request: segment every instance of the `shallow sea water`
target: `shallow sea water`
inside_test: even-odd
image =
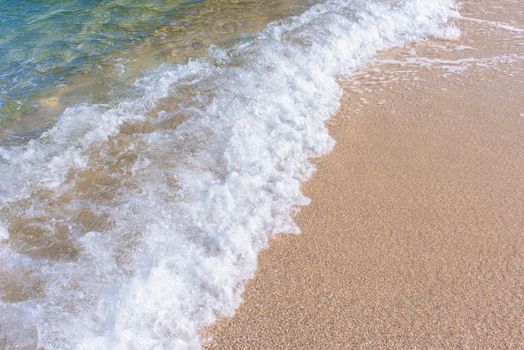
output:
[[[19,143],[35,137],[54,124],[59,115],[66,107],[79,103],[105,103],[128,97],[133,93],[132,85],[136,79],[163,63],[184,63],[190,58],[200,57],[205,54],[210,45],[228,46],[260,30],[271,21],[298,13],[317,1],[311,0],[262,1],[258,0],[230,1],[204,0],[165,0],[149,1],[123,0],[113,1],[88,0],[18,1],[0,0],[0,143]]]

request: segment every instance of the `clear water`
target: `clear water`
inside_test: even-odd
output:
[[[4,118],[14,111],[28,108],[28,97],[33,96],[48,87],[67,83],[67,78],[80,72],[96,72],[111,53],[129,46],[148,35],[159,27],[171,24],[180,16],[189,11],[197,11],[199,1],[180,0],[166,1],[135,1],[69,0],[32,1],[22,0],[18,1],[0,0],[0,109]]]
[[[271,20],[298,12],[313,2],[307,0],[273,1],[159,0],[151,1],[129,0],[77,0],[21,1],[0,0],[0,142],[20,142],[35,137],[55,122],[58,115],[66,107],[77,103],[110,101],[132,92],[130,86],[138,76],[162,63],[180,63],[191,57],[199,57],[212,44],[223,45],[236,40],[242,32],[256,31]]]

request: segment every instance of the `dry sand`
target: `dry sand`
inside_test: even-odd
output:
[[[524,2],[491,2],[466,2],[462,12],[465,16],[488,19],[493,22],[457,20],[465,33],[458,42],[431,41],[384,53],[375,63],[344,83],[346,92],[339,114],[328,124],[337,144],[333,152],[318,162],[318,172],[303,188],[313,201],[295,217],[303,234],[277,236],[260,256],[256,278],[248,283],[242,305],[234,317],[220,321],[211,331],[214,338],[211,349],[321,349],[378,348],[401,349],[524,349],[524,33],[503,28],[492,21],[502,21],[515,27],[524,28]]]

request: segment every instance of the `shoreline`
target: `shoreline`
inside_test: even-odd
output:
[[[135,81],[130,90],[114,87],[115,95],[108,96],[112,103],[82,103],[66,109],[52,128],[25,144],[0,147],[0,194],[0,224],[5,230],[0,247],[0,279],[5,282],[0,290],[0,343],[13,347],[68,348],[117,348],[121,347],[183,349],[201,348],[200,331],[215,322],[219,315],[233,315],[242,300],[244,282],[255,275],[258,255],[275,233],[300,231],[292,220],[297,207],[309,203],[300,188],[316,169],[310,159],[329,153],[334,143],[324,122],[338,110],[342,90],[336,79],[369,61],[378,51],[432,35],[442,38],[456,38],[459,32],[446,24],[457,15],[453,0],[360,1],[334,0],[316,4],[293,16],[270,22],[260,31],[240,36],[224,47],[210,47],[207,54],[179,65],[164,64]],[[248,2],[273,14],[276,7],[291,12],[290,4],[311,1],[288,0],[275,6],[255,0]],[[245,14],[249,7],[257,19],[261,13],[251,6],[233,1],[228,4]],[[210,9],[220,18],[229,11],[217,1]],[[205,23],[216,24],[211,16],[197,14]],[[183,32],[192,33],[196,27],[188,22]],[[245,26],[253,28],[253,20],[246,14]],[[223,18],[237,23],[238,16]],[[100,84],[109,81],[101,75]],[[169,49],[169,35],[164,43]]]
[[[278,235],[260,255],[256,277],[247,284],[243,303],[232,318],[223,319],[207,331],[213,336],[209,349],[348,348],[517,348],[524,345],[523,291],[524,283],[524,239],[521,229],[524,218],[524,161],[521,156],[524,149],[524,92],[523,35],[516,29],[524,11],[518,2],[505,1],[496,11],[489,11],[489,2],[464,2],[459,26],[465,31],[458,42],[432,40],[383,53],[369,66],[343,82],[345,93],[340,111],[327,124],[337,143],[333,152],[318,161],[316,174],[302,189],[313,202],[297,214],[296,221],[303,231],[301,235]]]

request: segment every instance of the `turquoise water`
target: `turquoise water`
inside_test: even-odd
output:
[[[109,103],[129,96],[133,91],[133,84],[136,79],[164,63],[185,63],[189,58],[204,56],[211,45],[227,46],[239,39],[245,38],[245,34],[262,29],[269,21],[297,13],[312,4],[315,0],[221,0],[158,0],[150,1],[128,0],[76,0],[22,1],[0,0],[0,144],[15,144],[36,137],[54,124],[66,107],[82,103]]]
[[[44,88],[66,83],[69,76],[81,72],[95,72],[101,68],[100,64],[113,52],[128,47],[140,39],[145,37],[159,27],[171,24],[178,17],[189,11],[196,11],[201,0],[165,0],[147,1],[119,0],[113,1],[91,0],[20,1],[0,0],[0,107],[4,118],[15,110],[27,107],[28,97],[33,96]]]

